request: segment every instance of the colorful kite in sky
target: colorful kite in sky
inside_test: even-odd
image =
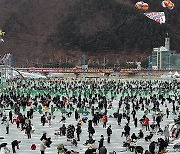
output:
[[[162,6],[165,8],[167,8],[171,10],[174,9],[174,3],[173,3],[169,0],[164,1],[162,2]]]
[[[135,5],[135,6],[138,10],[142,10],[141,9],[146,11],[147,9],[148,11],[149,5],[148,4],[143,2],[144,1],[140,1],[139,3],[138,1]]]
[[[162,24],[165,23],[166,19],[165,17],[165,13],[163,12],[151,12],[149,13],[144,13],[145,16],[157,22],[158,23]]]

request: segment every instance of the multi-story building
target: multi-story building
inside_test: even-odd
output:
[[[170,50],[170,38],[166,37],[168,38],[165,38],[165,46],[162,46],[158,48],[153,48],[152,55],[152,69],[180,69],[180,54],[177,54],[176,51],[172,50]]]

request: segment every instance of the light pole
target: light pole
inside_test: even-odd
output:
[[[151,64],[150,60],[150,56],[148,56],[148,80],[150,80],[150,71],[151,65],[150,62]]]
[[[82,57],[82,63],[83,75],[83,79],[85,79],[85,75],[86,63],[86,58],[84,54]]]

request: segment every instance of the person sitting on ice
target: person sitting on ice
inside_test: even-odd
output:
[[[85,154],[91,154],[96,153],[96,149],[94,148],[93,147],[91,143],[90,145],[89,143],[88,148],[85,152]]]
[[[105,146],[102,146],[99,150],[99,154],[107,154],[107,150]]]
[[[89,139],[87,140],[86,141],[83,145],[86,145],[95,143],[95,140],[91,137],[93,136],[89,136]]]
[[[7,143],[4,143],[0,144],[0,153],[3,154],[10,154],[10,150],[6,147]]]
[[[64,146],[63,144],[59,144],[57,148],[58,152],[58,154],[62,154],[66,152],[67,150]]]
[[[134,132],[131,136],[132,143],[134,140],[136,141],[138,138],[135,134]]]
[[[138,134],[138,138],[140,139],[144,137],[144,134],[141,129]]]

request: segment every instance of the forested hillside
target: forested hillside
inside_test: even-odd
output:
[[[171,49],[176,50],[180,53],[180,1],[176,0],[172,0],[176,7],[172,10],[169,10],[161,6],[161,0],[143,0],[149,4],[149,8],[146,12],[151,12],[164,11],[166,15],[166,24],[159,24],[154,21],[149,19],[142,13],[146,11],[138,10],[133,5],[138,1],[132,0],[46,0],[0,0],[0,7],[0,26],[6,33],[5,38],[5,42],[0,45],[1,54],[9,52],[14,54],[16,64],[22,66],[22,64],[30,66],[34,65],[37,66],[48,63],[71,63],[75,65],[79,63],[80,57],[83,54],[87,55],[89,60],[98,61],[97,63],[101,63],[102,57],[106,57],[110,63],[118,63],[123,60],[142,60],[149,55],[153,48],[164,45],[164,39],[167,32],[171,39]]]

